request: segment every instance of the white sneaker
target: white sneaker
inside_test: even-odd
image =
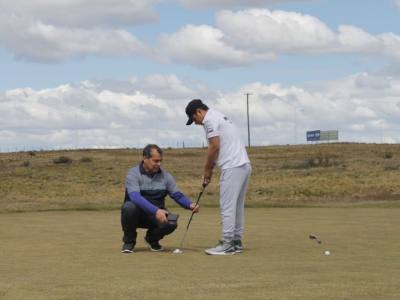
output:
[[[220,240],[217,245],[213,248],[210,248],[205,250],[206,254],[211,255],[231,255],[235,254],[235,247],[233,244],[233,242],[229,242]]]

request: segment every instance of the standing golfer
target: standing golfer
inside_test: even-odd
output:
[[[149,144],[143,150],[143,162],[129,170],[126,178],[125,195],[124,203],[121,209],[121,221],[123,232],[123,242],[122,253],[132,253],[136,244],[137,228],[148,228],[147,233],[144,239],[152,251],[163,251],[163,247],[158,243],[164,236],[173,232],[177,227],[177,218],[172,218],[165,206],[165,198],[167,194],[172,198],[182,207],[197,212],[199,211],[199,206],[189,200],[184,194],[180,192],[171,174],[161,168],[162,156],[162,151],[156,144]]]
[[[203,126],[208,140],[208,152],[206,162],[204,167],[203,184],[208,185],[211,180],[213,169],[216,162],[221,169],[220,186],[220,206],[222,222],[222,239],[214,248],[206,249],[205,252],[211,255],[225,255],[243,251],[242,239],[244,224],[244,203],[251,170],[250,162],[245,147],[241,141],[237,129],[230,119],[223,114],[213,109],[208,108],[200,99],[194,99],[188,103],[185,110],[188,117],[187,125],[195,124]]]

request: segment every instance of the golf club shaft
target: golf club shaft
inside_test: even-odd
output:
[[[185,239],[191,222],[194,214],[196,212],[192,211],[191,215],[189,220],[183,237],[180,244],[180,248],[182,248],[183,244]],[[203,184],[202,189],[199,194],[197,200],[195,204],[195,208],[197,206],[203,193],[206,186],[204,185]]]
[[[195,208],[197,206],[202,195],[204,191],[205,187],[203,185],[202,189],[199,194],[197,200],[195,204]],[[187,230],[189,227],[195,212],[194,209],[192,212],[186,228]]]

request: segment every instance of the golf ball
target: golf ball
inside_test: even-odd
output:
[[[323,253],[327,256],[329,256],[331,254],[329,250],[327,250]]]
[[[176,249],[172,252],[175,254],[180,254],[184,251],[181,251],[180,249]]]

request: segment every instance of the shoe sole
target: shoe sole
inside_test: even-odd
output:
[[[244,249],[243,247],[237,248],[239,247],[235,247],[235,252],[238,253],[242,253]]]
[[[121,253],[133,253],[133,250],[122,250]]]
[[[163,252],[164,250],[164,248],[158,250],[153,248],[151,246],[149,247],[152,252]]]
[[[234,250],[233,252],[214,252],[205,250],[205,253],[209,255],[221,255],[219,256],[226,255],[233,255],[235,254]]]

